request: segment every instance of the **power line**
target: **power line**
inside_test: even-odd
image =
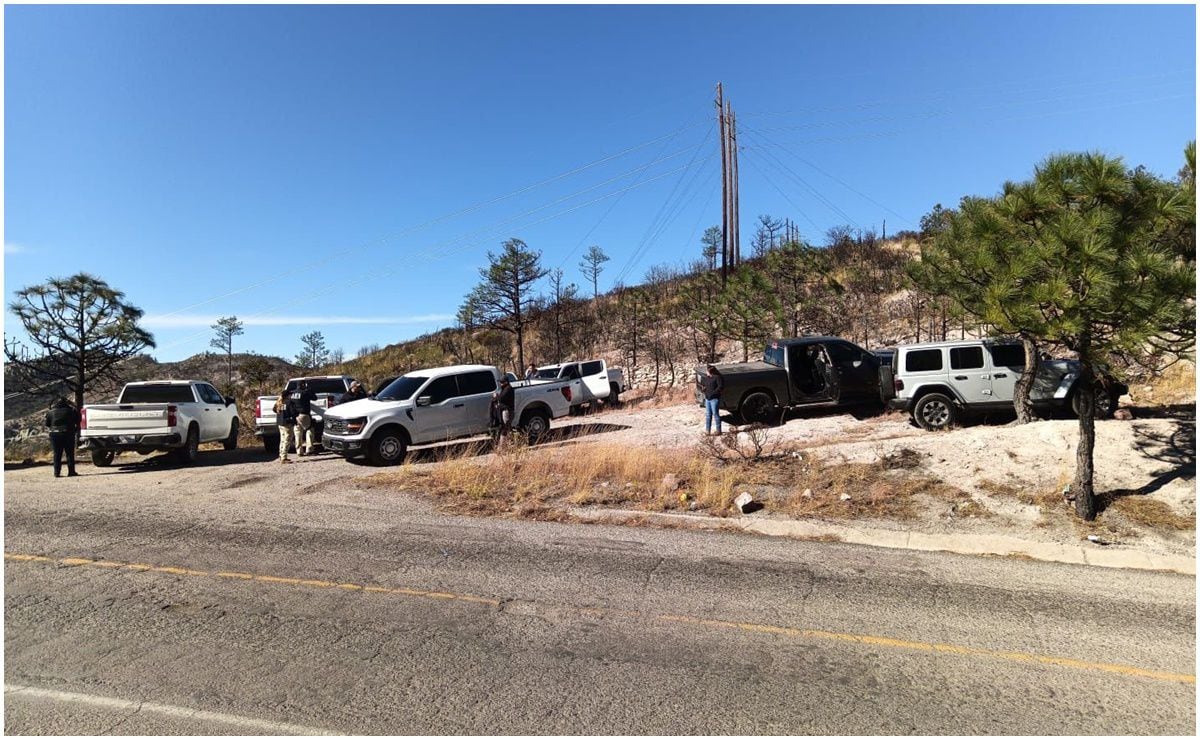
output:
[[[683,131],[703,125],[702,120],[685,125],[670,133],[662,135],[636,145],[502,195],[494,197],[363,244],[347,248],[260,281],[250,284],[160,315],[165,317],[177,315],[222,299],[277,282],[287,277],[306,272],[360,250],[376,248],[403,236],[447,220],[469,214],[543,186],[575,175],[614,160],[658,142],[673,138]]]
[[[282,310],[306,304],[332,293],[341,291],[368,282],[391,276],[402,270],[411,269],[409,264],[332,286],[246,317],[245,321],[264,318]],[[446,240],[414,255],[412,259],[441,257],[459,252],[474,245],[476,236],[485,232],[502,233],[501,228],[518,219],[543,209],[539,208],[469,233],[454,239]],[[679,172],[685,171],[689,166],[683,166],[563,210],[522,226],[528,228],[573,212],[636,188],[641,187]],[[160,350],[183,345],[209,334],[209,330],[204,330],[159,347]],[[445,246],[466,241],[462,246],[445,250]]]
[[[912,221],[903,215],[858,190],[834,175],[824,170],[787,147],[777,143],[756,130],[750,129],[752,137],[757,136],[767,145],[775,147],[789,154],[815,170],[871,203],[896,216],[910,225],[914,225]]]

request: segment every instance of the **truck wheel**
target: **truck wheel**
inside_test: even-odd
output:
[[[922,397],[916,404],[912,413],[914,419],[921,428],[932,431],[942,430],[948,428],[956,421],[956,411],[952,399],[940,393],[931,393]]]
[[[406,435],[400,430],[396,428],[385,428],[375,434],[368,444],[367,455],[371,464],[378,466],[386,466],[400,464],[405,459],[408,443]]]
[[[186,464],[190,464],[195,462],[198,456],[199,436],[198,428],[193,424],[189,428],[186,440],[184,446],[175,451],[176,460],[181,463]]]
[[[534,411],[527,414],[523,420],[521,426],[530,444],[536,444],[546,435],[550,427],[550,421],[548,416],[542,411]]]
[[[775,410],[775,400],[768,394],[764,392],[754,392],[745,397],[740,406],[739,414],[744,421],[751,423],[768,423],[774,420]]]
[[[605,402],[606,405],[615,406],[619,404],[620,387],[615,383],[610,383],[610,393]]]
[[[264,435],[262,438],[265,452],[271,455],[278,455],[280,444],[280,436],[270,436]]]
[[[1106,388],[1097,383],[1094,393],[1094,417],[1097,419],[1106,419],[1110,418],[1114,415],[1117,408],[1117,401],[1112,396]],[[1081,406],[1078,394],[1072,394],[1071,406],[1072,410],[1077,418],[1081,412],[1080,406]]]
[[[94,466],[99,467],[107,467],[111,465],[115,457],[115,452],[108,450],[98,450],[91,450],[91,459]]]
[[[231,427],[229,435],[223,442],[223,448],[228,451],[236,449],[238,444],[239,422],[237,419],[233,419],[231,423]]]

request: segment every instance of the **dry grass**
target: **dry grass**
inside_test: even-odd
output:
[[[1178,514],[1165,502],[1142,496],[1122,496],[1112,502],[1109,509],[1119,512],[1127,519],[1134,523],[1156,529],[1195,530],[1195,515],[1185,516]]]
[[[1151,396],[1154,402],[1162,404],[1184,403],[1193,401],[1196,396],[1196,365],[1190,362],[1182,361],[1167,369],[1160,377],[1152,379],[1149,383],[1153,390]]]
[[[633,406],[640,409],[647,408],[660,408],[678,405],[682,403],[694,403],[696,399],[695,386],[687,382],[673,386],[660,385],[658,392],[652,393],[649,388],[633,390],[622,396],[621,403],[627,406]]]
[[[728,434],[691,449],[632,448],[613,444],[578,444],[544,449],[514,444],[492,456],[480,447],[452,447],[435,458],[434,464],[410,465],[374,476],[372,482],[436,496],[444,508],[468,514],[550,518],[568,506],[602,506],[652,511],[694,511],[722,517],[737,513],[732,500],[745,491],[774,511],[795,517],[912,519],[927,505],[949,506],[950,516],[987,516],[991,514],[962,490],[919,473],[918,453],[905,449],[882,456],[875,463],[848,463],[825,459],[808,452],[789,449],[749,435]]]

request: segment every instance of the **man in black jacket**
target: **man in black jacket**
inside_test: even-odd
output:
[[[52,405],[44,417],[53,451],[53,468],[55,477],[60,477],[63,455],[66,454],[69,477],[78,475],[75,469],[75,453],[76,437],[79,426],[79,411],[64,397],[59,397]]]
[[[701,385],[705,400],[705,435],[711,434],[712,424],[715,418],[716,428],[716,434],[720,435],[722,430],[719,409],[720,400],[724,387],[724,379],[715,366],[710,364],[706,370],[707,374],[701,378]]]
[[[298,456],[313,455],[314,441],[313,423],[311,416],[311,407],[312,401],[316,400],[316,394],[311,390],[308,381],[300,381],[298,392],[291,394],[295,403],[296,421],[296,450]]]

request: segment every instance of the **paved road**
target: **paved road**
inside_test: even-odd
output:
[[[163,486],[180,471],[94,471],[55,487],[32,471],[5,474],[5,729],[8,733],[137,734],[475,733],[638,734],[1192,734],[1195,730],[1195,584],[1189,577],[711,533],[447,517],[389,491],[339,483],[337,461],[312,460],[322,483],[246,493],[247,484],[216,488]]]

